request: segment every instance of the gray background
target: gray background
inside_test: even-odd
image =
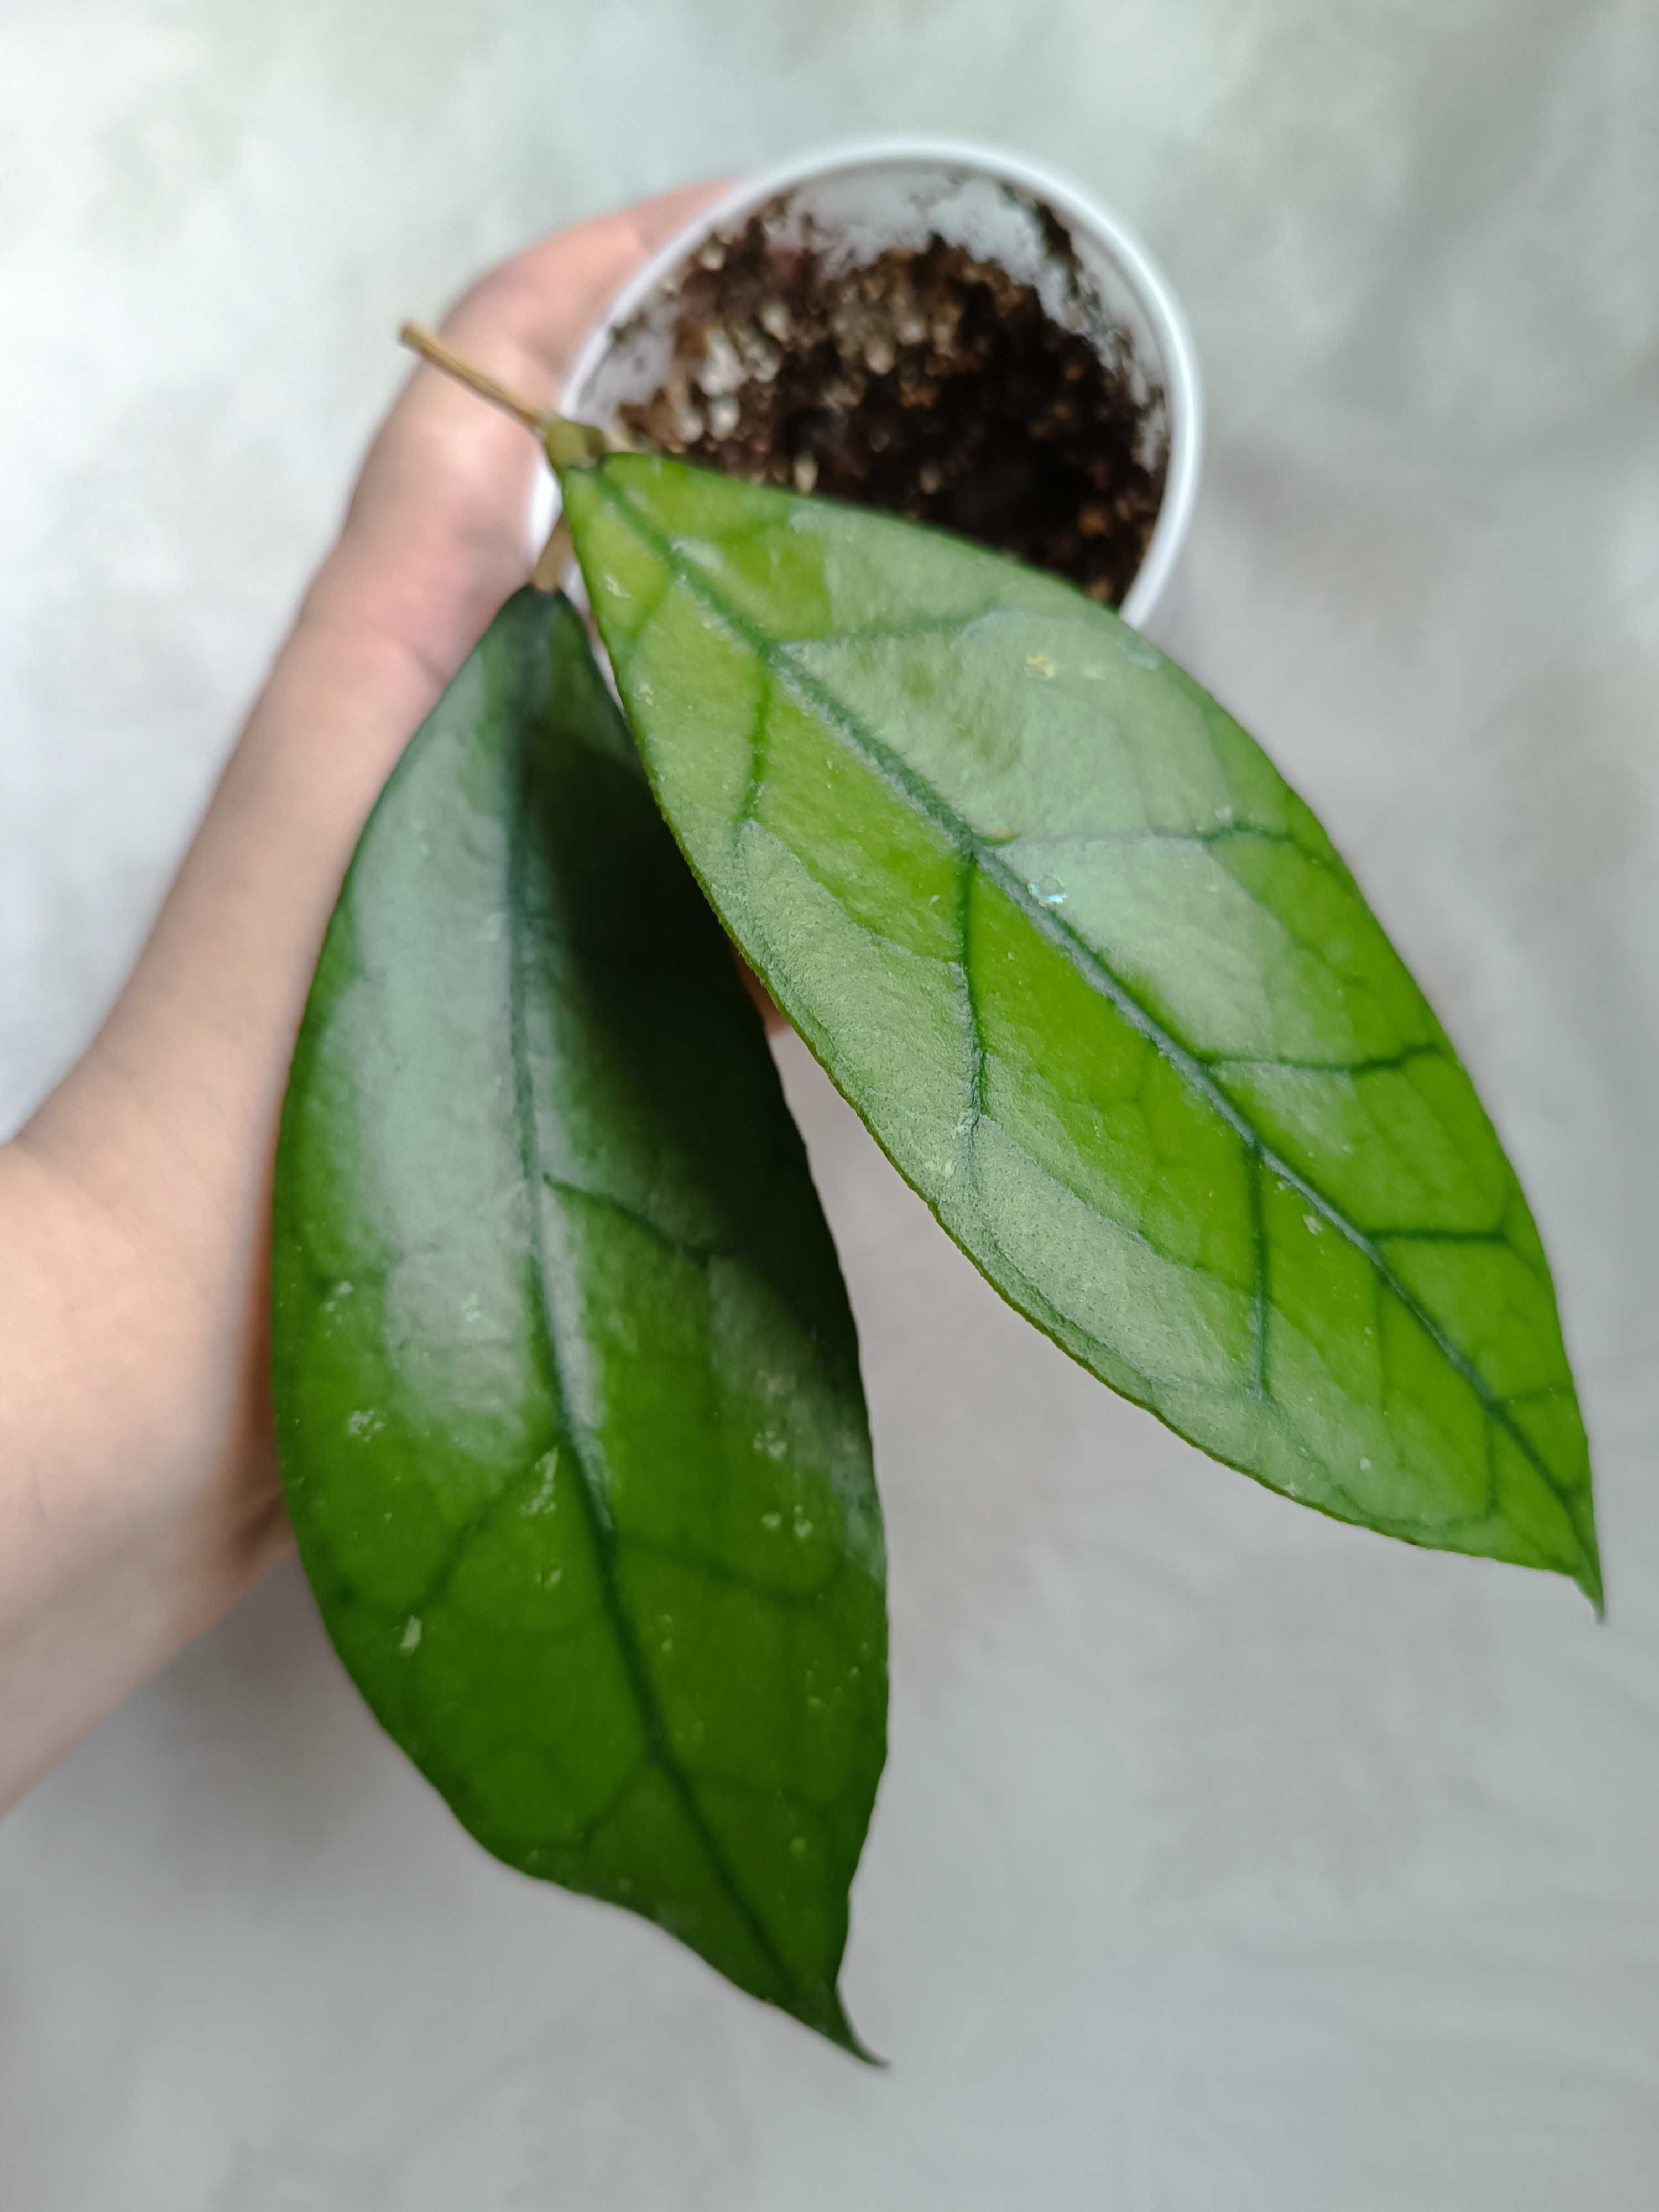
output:
[[[859,1307],[891,1540],[896,1685],[892,1759],[856,1894],[848,1998],[890,2071],[868,2073],[736,1996],[649,1929],[516,1879],[476,1852],[362,1711],[325,1647],[300,1579],[285,1571],[86,1743],[0,1832],[0,2199],[28,2212],[447,2212],[453,2208],[1112,2208],[1112,2212],[1647,2211],[1659,2191],[1659,1352],[1655,1167],[1659,644],[1659,27],[1650,0],[922,0],[299,1],[12,0],[0,27],[0,1128],[12,1127],[84,1042],[130,960],[401,368],[389,331],[539,230],[689,174],[745,167],[848,131],[924,129],[994,137],[1075,174],[1145,231],[1188,303],[1209,380],[1211,450],[1189,562],[1159,635],[1232,705],[1324,815],[1474,1065],[1551,1244],[1596,1454],[1610,1626],[1562,1583],[1395,1547],[1303,1513],[1215,1468],[1106,1394],[999,1305],[907,1196],[796,1049],[785,1048]]]

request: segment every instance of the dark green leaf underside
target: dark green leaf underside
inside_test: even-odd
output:
[[[658,799],[722,921],[894,1162],[1003,1294],[1094,1372],[1213,1455],[1308,1504],[1410,1540],[1563,1571],[1600,1602],[1588,1456],[1543,1250],[1522,1194],[1463,1068],[1320,826],[1236,721],[1137,634],[1057,581],[934,532],[650,459],[621,456],[565,477],[566,505],[590,593]]]
[[[290,1077],[276,1174],[273,1364],[283,1469],[304,1561],[335,1644],[375,1712],[482,1842],[512,1865],[646,1913],[753,1993],[851,2045],[836,1988],[854,1874],[884,1755],[885,1692],[883,1550],[854,1332],[834,1251],[763,1035],[715,924],[666,833],[569,607],[527,592],[509,603],[407,753],[365,832],[327,937]]]

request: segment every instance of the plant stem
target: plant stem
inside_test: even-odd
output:
[[[541,440],[555,468],[588,465],[606,450],[604,434],[592,427],[568,421],[552,411],[538,409],[447,345],[434,333],[417,323],[408,321],[400,327],[400,340],[429,363],[516,419]]]
[[[574,546],[568,520],[562,514],[556,522],[532,574],[532,583],[540,592],[550,593],[559,590],[574,558]]]
[[[413,321],[404,321],[399,331],[400,341],[431,364],[514,417],[539,436],[555,418],[550,411],[538,409],[455,351],[429,330]]]

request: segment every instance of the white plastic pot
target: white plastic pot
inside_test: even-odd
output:
[[[1194,503],[1201,447],[1201,398],[1197,363],[1185,317],[1166,280],[1143,246],[1124,223],[1076,188],[1015,155],[957,142],[895,141],[854,143],[805,156],[743,183],[712,204],[639,270],[615,299],[576,356],[561,405],[570,416],[610,428],[622,404],[650,397],[668,368],[678,304],[671,281],[715,234],[731,235],[762,209],[780,240],[797,240],[807,228],[830,268],[861,266],[890,246],[921,246],[935,234],[1036,286],[1050,314],[1067,319],[1066,270],[1054,257],[1040,210],[1050,209],[1069,232],[1095,320],[1128,331],[1137,378],[1164,392],[1169,462],[1159,516],[1121,614],[1139,628],[1147,624],[1177,561]],[[550,472],[538,477],[531,518],[532,549],[538,553],[555,515],[556,495]]]

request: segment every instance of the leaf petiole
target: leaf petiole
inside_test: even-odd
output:
[[[573,422],[549,410],[539,409],[447,345],[437,335],[415,321],[405,321],[400,328],[399,341],[435,368],[522,423],[539,438],[555,470],[590,465],[610,450],[610,440],[594,426]]]

